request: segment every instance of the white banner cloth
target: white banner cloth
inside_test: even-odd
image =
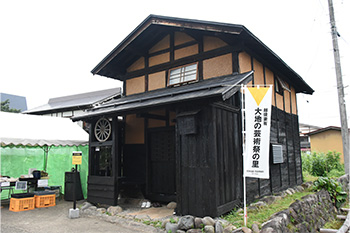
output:
[[[244,176],[256,178],[269,179],[269,160],[270,138],[271,113],[272,95],[272,87],[255,87],[249,88],[245,86],[244,88],[245,98],[245,112],[246,146],[244,158]]]

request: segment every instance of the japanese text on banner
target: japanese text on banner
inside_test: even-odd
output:
[[[249,88],[245,87],[245,117],[246,139],[246,150],[244,161],[244,173],[245,177],[263,178],[268,180],[269,176],[269,159],[270,137],[270,129],[272,90],[272,87],[259,87]]]

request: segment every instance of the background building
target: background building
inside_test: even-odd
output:
[[[320,129],[321,127],[316,126],[302,123],[299,123],[300,141],[300,145],[301,151],[311,151],[310,143],[310,139],[308,134],[313,131]]]
[[[24,113],[28,114],[39,115],[43,115],[57,117],[62,117],[69,118],[82,115],[84,111],[93,107],[114,99],[119,98],[121,94],[121,88],[120,87],[92,92],[91,92],[53,98],[49,99],[48,103],[44,105],[34,108],[24,112]],[[79,122],[80,125],[83,126],[83,122]]]
[[[0,102],[5,102],[3,101],[9,100],[9,105],[10,109],[17,109],[22,111],[20,112],[22,112],[27,110],[27,106],[26,97],[15,95],[3,93],[0,93]]]
[[[309,133],[308,135],[310,139],[311,151],[314,152],[321,152],[326,154],[330,151],[334,152],[333,151],[341,153],[341,163],[344,163],[342,136],[341,133],[341,127],[330,126],[328,127],[322,128]]]

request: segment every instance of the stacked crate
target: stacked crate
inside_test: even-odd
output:
[[[13,194],[11,195],[10,204],[9,210],[14,212],[18,212],[22,211],[31,210],[35,208],[34,202],[35,204],[34,194],[28,193],[24,193],[22,194]]]
[[[9,210],[14,212],[18,212],[22,211],[31,210],[35,208],[39,208],[55,206],[55,204],[56,196],[54,191],[42,191],[38,192],[30,193],[12,194],[11,197]]]
[[[54,191],[42,191],[38,192],[34,192],[35,202],[35,207],[37,208],[48,207],[55,206],[55,202],[56,196]]]

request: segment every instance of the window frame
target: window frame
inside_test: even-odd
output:
[[[275,75],[274,78],[274,88],[276,93],[282,95],[283,95],[283,91],[284,92],[281,84],[277,75]]]
[[[168,76],[167,85],[168,87],[179,86],[184,84],[198,82],[198,62],[193,62],[195,63],[192,63],[181,66],[176,67],[168,70]],[[186,81],[184,81],[186,77],[186,75],[183,75],[187,72],[186,71],[181,71],[187,67],[193,66],[191,65],[196,65],[195,72],[195,79],[190,80]],[[180,78],[179,76],[180,81],[175,83],[170,84],[171,72],[175,70],[180,70],[179,75],[180,73]]]
[[[113,147],[114,146],[109,143],[103,143],[100,145],[91,147],[91,151],[92,155],[91,154],[92,163],[90,169],[90,175],[94,176],[105,177],[112,177],[114,172],[112,163],[113,159],[113,151]]]
[[[276,74],[274,78],[275,82],[275,92],[281,95],[283,95],[285,90],[289,92],[290,92],[292,91],[288,88],[287,84],[278,76]]]

